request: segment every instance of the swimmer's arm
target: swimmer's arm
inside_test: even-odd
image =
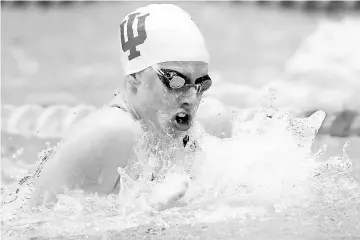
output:
[[[36,185],[36,192],[41,195],[45,191],[50,192],[54,194],[62,192],[63,187],[83,189],[90,192],[109,193],[111,192],[118,178],[117,167],[124,167],[128,164],[128,159],[133,157],[134,132],[133,121],[122,116],[120,120],[115,108],[103,111],[92,116],[79,124],[64,143],[61,145],[53,159],[45,164]],[[97,127],[94,123],[98,123]]]

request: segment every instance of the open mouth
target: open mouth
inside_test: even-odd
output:
[[[186,131],[190,128],[191,124],[191,116],[188,114],[183,112],[179,112],[181,113],[176,114],[173,119],[173,123],[176,128],[181,131]]]

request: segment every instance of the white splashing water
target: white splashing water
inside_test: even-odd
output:
[[[234,137],[227,139],[219,139],[206,134],[200,125],[195,125],[190,135],[195,139],[200,150],[194,153],[191,143],[184,161],[174,161],[170,164],[164,164],[169,158],[160,159],[155,155],[150,159],[140,159],[139,164],[131,167],[142,174],[138,181],[133,181],[127,174],[128,169],[119,169],[123,187],[119,195],[112,194],[107,197],[85,194],[80,191],[68,191],[59,197],[59,202],[52,208],[27,206],[26,199],[31,191],[31,186],[23,186],[16,201],[2,206],[2,227],[8,237],[23,234],[51,237],[84,234],[103,236],[109,230],[121,231],[128,228],[146,224],[154,224],[166,227],[175,222],[181,223],[214,222],[232,219],[261,218],[290,209],[302,209],[306,211],[315,201],[333,201],[337,197],[344,200],[345,195],[354,199],[359,196],[359,188],[356,182],[350,177],[351,163],[345,152],[347,143],[344,147],[344,155],[332,158],[325,162],[320,162],[316,160],[325,149],[324,145],[317,154],[312,155],[310,148],[325,116],[324,112],[320,111],[305,119],[297,119],[288,114],[272,107],[273,91],[252,120],[246,123],[235,119]],[[150,181],[151,172],[157,168],[159,178],[155,181]],[[170,150],[173,146],[167,146]]]

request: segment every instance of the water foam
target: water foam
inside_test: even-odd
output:
[[[358,211],[359,186],[349,175],[352,163],[346,154],[346,143],[343,156],[334,157],[319,163],[318,158],[327,146],[321,147],[317,153],[312,154],[310,148],[325,116],[325,112],[319,111],[308,118],[298,119],[272,106],[272,95],[270,100],[259,109],[252,120],[244,122],[240,119],[234,119],[235,135],[231,138],[219,139],[205,133],[201,125],[196,124],[190,134],[195,142],[190,143],[186,150],[185,161],[177,161],[169,157],[159,158],[159,155],[152,155],[150,159],[140,159],[139,163],[126,169],[119,169],[123,189],[119,195],[111,194],[107,197],[85,194],[80,191],[68,191],[59,197],[59,202],[52,208],[27,206],[26,199],[31,191],[31,186],[19,192],[21,197],[11,203],[2,206],[2,221],[7,235],[30,234],[51,237],[51,236],[85,234],[104,236],[108,230],[120,230],[146,224],[155,224],[165,228],[174,223],[217,222],[232,219],[263,218],[282,212],[317,211],[318,206],[333,208],[337,206],[354,206]],[[129,170],[135,170],[140,173],[140,178],[135,181],[129,176]],[[151,174],[154,170],[158,177],[151,182]],[[167,145],[167,150],[177,147]],[[143,137],[145,142],[150,140]],[[140,158],[146,156],[139,154]]]

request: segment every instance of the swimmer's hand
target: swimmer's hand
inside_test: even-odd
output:
[[[167,176],[163,182],[155,186],[150,194],[147,199],[148,204],[154,209],[159,211],[179,205],[184,203],[179,202],[180,199],[184,197],[189,187],[190,181],[189,175],[184,174],[180,174],[174,173]]]

